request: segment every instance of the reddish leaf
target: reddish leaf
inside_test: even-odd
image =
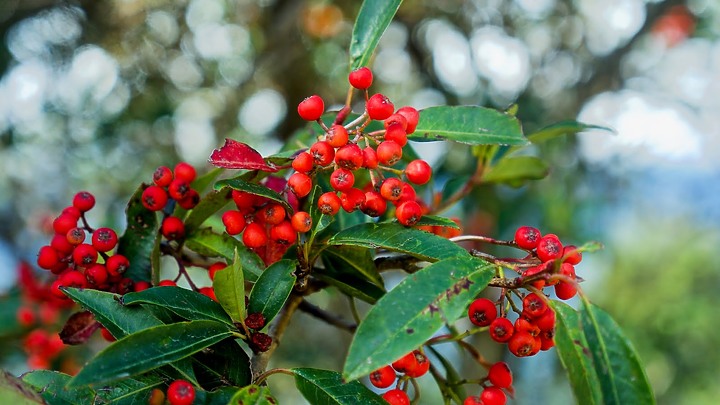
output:
[[[95,320],[94,315],[88,311],[81,311],[70,316],[59,335],[63,343],[70,345],[78,345],[86,342],[94,332],[96,330],[101,327],[101,324]]]
[[[212,165],[223,168],[232,169],[237,169],[260,170],[268,172],[276,172],[279,170],[274,166],[269,164],[262,158],[261,154],[246,144],[230,139],[226,138],[225,143],[222,147],[213,151],[209,160]]]

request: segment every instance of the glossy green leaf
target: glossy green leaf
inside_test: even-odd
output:
[[[57,371],[45,370],[36,370],[25,374],[21,378],[27,387],[33,390],[32,394],[36,394],[36,401],[24,402],[18,397],[12,399],[5,391],[4,383],[0,385],[0,400],[4,404],[16,404],[18,405],[27,403],[38,404],[46,403],[56,405],[73,405],[87,403],[92,403],[96,395],[95,391],[87,387],[80,387],[72,389],[66,389],[65,386],[72,377],[66,374]]]
[[[473,145],[499,144],[504,145],[519,145],[526,144],[527,140],[523,135],[519,121],[511,115],[492,109],[475,106],[438,106],[428,108],[420,111],[420,119],[414,134],[410,135],[409,139],[415,141],[453,141]]]
[[[603,395],[603,404],[654,404],[655,400],[646,375],[635,350],[630,342],[623,334],[620,328],[610,316],[598,307],[584,299],[582,308],[580,312],[582,326],[590,351]]]
[[[262,272],[265,266],[259,256],[246,247],[237,239],[225,233],[221,234],[215,233],[209,228],[204,228],[195,232],[186,239],[185,246],[189,249],[199,254],[210,257],[221,257],[229,261],[233,260],[235,249],[239,253],[244,274],[246,281],[255,282]]]
[[[349,245],[366,247],[375,249],[380,248],[392,251],[406,253],[424,260],[433,261],[447,258],[458,257],[470,258],[467,251],[447,239],[417,229],[407,228],[395,222],[391,223],[370,223],[358,225],[344,230],[329,239],[327,243],[331,245]]]
[[[293,289],[296,279],[294,272],[297,265],[297,261],[287,260],[280,260],[267,268],[254,285],[250,294],[248,308],[248,313],[262,313],[267,324],[275,317],[285,303]]]
[[[250,383],[252,378],[250,367],[250,359],[247,354],[234,338],[227,338],[220,342],[213,345],[208,348],[197,353],[193,356],[194,366],[198,380],[205,389],[212,389],[228,385],[237,386],[244,386]]]
[[[237,391],[228,404],[257,405],[274,405],[278,403],[276,399],[272,395],[268,387],[267,386],[249,385]]]
[[[284,198],[278,193],[265,186],[246,181],[239,177],[221,180],[215,183],[215,189],[218,190],[224,187],[228,187],[232,189],[243,191],[248,193],[267,198],[278,203],[282,204],[290,215],[293,213],[293,210]]]
[[[346,295],[358,298],[366,302],[373,304],[386,293],[383,285],[372,281],[353,267],[359,262],[353,262],[351,258],[346,256],[338,256],[330,254],[330,250],[326,250],[321,257],[324,268],[318,269],[313,273],[316,278],[337,288]],[[358,248],[350,246],[341,246],[340,248]],[[368,269],[375,268],[374,261],[371,265]]]
[[[205,295],[183,288],[172,286],[152,288],[139,292],[128,293],[122,296],[121,300],[124,305],[129,306],[140,304],[147,304],[161,306],[188,320],[213,320],[233,325],[232,320],[220,305]]]
[[[482,181],[486,183],[507,183],[513,185],[520,184],[525,181],[530,180],[538,180],[546,177],[549,172],[548,165],[542,160],[536,157],[530,156],[509,156],[501,159],[483,174]]]
[[[227,405],[231,404],[235,405],[237,403],[231,401],[232,398],[237,391],[237,387],[229,387],[220,387],[211,391],[196,390],[196,396],[195,403],[206,405]]]
[[[460,229],[460,226],[454,221],[448,218],[432,215],[423,215],[419,221],[417,222],[415,226],[436,226],[449,227],[455,229]]]
[[[485,287],[494,275],[493,266],[481,260],[470,257],[444,259],[432,264],[415,273],[409,275],[394,288],[382,297],[370,310],[359,326],[351,344],[342,373],[348,381],[357,379],[419,347],[445,324],[454,322],[466,313],[468,303]]]
[[[216,272],[213,281],[213,287],[217,300],[234,322],[243,322],[245,318],[245,284],[241,261],[236,249],[232,265],[229,266]]]
[[[295,380],[296,386],[306,400],[314,405],[356,405],[360,404],[367,405],[387,405],[387,402],[382,399],[377,395],[358,381],[344,382],[340,373],[328,370],[308,368],[296,368],[291,370],[295,375]]]
[[[351,70],[367,65],[382,35],[392,20],[400,5],[403,0],[364,0],[358,13],[353,29],[349,51],[350,57],[350,64]]]
[[[226,325],[218,322],[202,320],[178,323],[158,326],[143,330],[118,340],[100,352],[86,364],[74,378],[68,383],[68,387],[103,384],[146,372],[187,357],[216,343],[232,335]]]
[[[124,233],[119,239],[117,253],[126,256],[130,263],[129,269],[126,271],[125,276],[137,281],[151,281],[151,257],[156,241],[159,236],[158,230],[159,224],[156,213],[147,209],[143,206],[141,201],[142,193],[147,186],[143,184],[134,193],[128,203],[126,210],[127,227]]]
[[[190,212],[184,221],[186,234],[190,234],[201,226],[205,220],[220,210],[231,201],[231,189],[221,189],[219,190],[212,190],[202,197],[200,201]]]
[[[555,348],[566,371],[577,402],[590,405],[603,403],[599,380],[595,371],[591,353],[582,328],[579,314],[572,307],[558,301],[552,301],[552,306],[556,314],[556,321]]]
[[[552,124],[532,133],[527,136],[528,140],[534,143],[540,143],[559,136],[576,134],[583,131],[592,130],[606,131],[610,133],[616,132],[611,128],[600,126],[587,124],[573,120],[567,120]]]

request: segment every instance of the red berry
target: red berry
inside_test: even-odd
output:
[[[211,280],[214,280],[215,275],[218,271],[226,268],[228,264],[221,262],[217,262],[215,263],[214,263],[208,267],[208,275]]]
[[[369,169],[376,169],[379,163],[376,150],[369,146],[362,150],[363,158],[363,162],[362,167]]]
[[[335,149],[328,142],[322,141],[318,141],[313,144],[308,152],[313,156],[314,162],[320,166],[326,166],[330,164],[335,157]]]
[[[179,206],[184,209],[189,210],[195,207],[200,201],[200,196],[198,192],[191,188],[183,199],[177,201]]]
[[[165,166],[159,166],[153,174],[153,180],[154,184],[160,187],[167,187],[171,183],[174,178],[173,173],[171,169]]]
[[[408,353],[392,363],[392,367],[397,371],[401,373],[406,373],[408,369],[415,368],[418,366],[418,360],[413,351],[413,352]]]
[[[37,263],[39,267],[45,269],[49,270],[56,266],[60,260],[60,256],[57,251],[53,247],[49,246],[44,246],[39,249],[38,254]]]
[[[281,223],[270,228],[270,238],[276,242],[287,246],[291,245],[295,243],[297,239],[297,233],[292,226],[290,221],[284,219]]]
[[[515,320],[514,327],[514,334],[521,333],[527,333],[534,337],[538,336],[540,333],[539,327],[532,322],[522,317]]]
[[[76,270],[70,270],[62,273],[58,279],[60,281],[60,285],[65,287],[84,288],[87,286],[87,280],[85,276],[80,272]]]
[[[349,170],[341,168],[338,168],[331,174],[330,179],[330,184],[332,188],[338,191],[346,191],[350,189],[354,184],[355,179],[353,173]]]
[[[88,267],[96,263],[98,257],[98,253],[96,249],[91,245],[83,243],[77,246],[73,252],[73,260],[76,265],[82,267]]]
[[[351,86],[357,89],[364,90],[370,87],[372,83],[373,79],[373,75],[370,69],[366,67],[359,67],[351,72],[348,77],[348,80]]]
[[[28,327],[35,323],[36,317],[34,311],[30,308],[26,306],[20,306],[16,312],[16,319],[19,324],[24,327]]]
[[[516,243],[520,248],[529,250],[536,248],[542,236],[539,230],[533,227],[527,226],[521,226],[516,230],[515,234],[514,239]]]
[[[399,124],[402,128],[404,134],[407,127],[407,120],[403,115],[399,114],[396,113],[384,120],[384,128],[387,129],[391,126],[395,124]]]
[[[229,235],[236,235],[241,233],[245,229],[246,223],[244,214],[242,212],[235,210],[227,210],[222,216],[222,221],[225,227],[226,231]]]
[[[308,175],[303,173],[297,172],[292,175],[288,180],[287,184],[288,186],[298,198],[302,198],[308,195],[312,188],[312,179]]]
[[[92,244],[95,249],[100,252],[106,252],[111,250],[117,245],[118,239],[117,235],[115,231],[109,228],[98,228],[93,232],[92,237]]]
[[[324,111],[324,104],[323,99],[317,95],[313,95],[306,98],[299,103],[297,109],[298,113],[303,120],[310,121],[314,121],[320,118]]]
[[[508,348],[516,357],[525,357],[534,355],[538,353],[541,347],[541,341],[538,337],[537,339],[527,332],[515,332],[508,343]]]
[[[416,193],[414,189],[411,185],[407,183],[403,183],[402,186],[400,196],[398,200],[394,201],[394,204],[399,205],[404,202],[408,201],[412,201],[416,202],[421,209],[421,213],[423,213],[423,209],[419,202],[417,201],[417,197]]]
[[[548,310],[548,305],[543,298],[534,293],[529,293],[524,297],[523,302],[523,313],[527,313],[531,318],[537,318],[541,316]]]
[[[62,210],[61,214],[65,214],[69,215],[77,220],[81,217],[82,214],[80,210],[73,206],[68,206]]]
[[[247,225],[244,230],[242,238],[243,242],[247,247],[254,248],[258,248],[265,245],[267,242],[267,236],[264,227],[259,224],[254,222]]]
[[[172,280],[166,279],[165,280],[161,280],[158,285],[159,287],[166,286],[173,286],[173,287],[177,286],[176,282]]]
[[[366,107],[369,117],[374,120],[383,120],[389,117],[393,114],[394,110],[394,106],[392,102],[385,96],[378,93],[370,97],[366,103]]]
[[[398,220],[398,222],[405,226],[413,226],[421,219],[422,215],[422,209],[419,204],[415,201],[405,201],[398,206],[395,212],[396,217]]]
[[[407,166],[405,170],[405,174],[408,180],[413,183],[418,185],[422,185],[426,183],[430,180],[432,174],[432,170],[429,164],[425,161],[421,159],[417,159],[410,162]]]
[[[544,262],[557,259],[562,255],[563,249],[562,244],[557,236],[552,234],[548,234],[541,238],[537,246],[537,255],[540,260]]]
[[[407,135],[405,130],[400,123],[394,123],[387,127],[384,138],[385,141],[392,141],[400,145],[401,147],[407,145]]]
[[[410,401],[408,395],[403,391],[399,389],[393,389],[386,392],[381,397],[391,405],[409,405]]]
[[[105,266],[101,264],[96,264],[85,270],[85,275],[88,283],[95,286],[101,286],[106,283],[109,277],[109,274]]]
[[[327,192],[318,197],[318,207],[321,212],[326,215],[335,215],[339,211],[341,203],[340,199],[335,192]]]
[[[73,206],[79,210],[79,211],[84,212],[88,211],[94,207],[95,203],[95,197],[90,193],[86,191],[81,191],[76,194],[73,199]]]
[[[378,192],[374,191],[370,191],[365,193],[365,199],[364,203],[360,206],[361,211],[367,215],[373,217],[378,217],[384,214],[387,208],[387,204],[385,199]]]
[[[179,218],[174,216],[167,216],[163,221],[161,227],[161,232],[163,236],[169,240],[174,240],[183,238],[185,234],[185,229],[183,221]]]
[[[187,183],[191,183],[195,180],[196,176],[196,172],[195,168],[191,165],[185,162],[179,162],[174,168],[174,178],[179,179],[184,179]]]
[[[389,364],[374,371],[369,375],[369,379],[372,385],[378,388],[386,388],[390,386],[395,382],[396,378],[396,374],[394,370]]]
[[[314,164],[314,160],[313,156],[309,153],[305,152],[301,152],[293,158],[292,166],[295,171],[302,173],[307,173],[311,171]]]
[[[507,400],[505,393],[499,388],[495,387],[485,387],[480,396],[481,401],[485,405],[505,405]]]
[[[195,390],[191,383],[187,381],[183,380],[174,380],[169,386],[167,392],[167,399],[170,405],[191,405],[195,398]]]
[[[491,338],[495,341],[500,343],[504,343],[510,340],[514,332],[514,327],[511,321],[507,318],[501,317],[502,318],[497,318],[490,323],[489,330]]]
[[[157,211],[162,210],[165,206],[168,200],[168,195],[166,191],[162,188],[158,186],[153,185],[148,187],[143,191],[141,199],[143,206],[147,209],[153,211]]]
[[[111,276],[118,276],[123,274],[129,268],[130,264],[128,259],[124,256],[119,254],[115,254],[107,259],[105,264],[107,269]]]
[[[298,211],[291,217],[291,224],[293,228],[296,232],[303,233],[307,232],[311,229],[312,223],[312,219],[308,213],[304,211]]]
[[[77,226],[78,218],[70,214],[62,214],[53,220],[53,229],[55,233],[65,235],[69,231]]]
[[[102,338],[108,342],[114,342],[116,339],[106,328],[102,327],[100,328],[101,334]]]
[[[567,300],[573,298],[577,293],[577,288],[575,284],[567,282],[562,281],[555,285],[555,293],[558,298],[562,300]]]
[[[512,373],[507,363],[503,362],[497,362],[491,366],[488,372],[488,380],[495,386],[501,388],[509,388],[512,384],[513,379],[512,377]]]
[[[380,193],[382,197],[389,201],[396,201],[400,199],[402,192],[402,188],[403,182],[397,178],[387,178],[382,182],[380,189]]]
[[[572,245],[568,245],[563,248],[563,253],[562,255],[564,259],[563,262],[568,263],[572,265],[576,265],[580,263],[582,259],[582,253],[578,250],[576,246]]]
[[[418,378],[427,373],[429,369],[430,363],[429,359],[419,350],[415,350],[411,353],[415,358],[415,362],[405,369],[405,374],[413,378]]]
[[[362,190],[355,188],[352,188],[340,193],[340,199],[342,208],[347,212],[353,212],[358,209],[360,209],[365,201],[365,194]]]
[[[468,316],[471,322],[476,325],[482,327],[490,325],[497,317],[497,309],[495,305],[491,300],[484,298],[479,298],[471,303],[468,309]]]
[[[335,124],[329,128],[329,130],[326,134],[326,140],[332,147],[337,148],[344,146],[348,143],[349,137],[347,129],[341,125]]]
[[[191,188],[190,184],[187,180],[180,178],[175,178],[168,187],[168,192],[169,196],[177,201],[181,200],[187,196]]]
[[[251,209],[255,206],[258,201],[258,197],[256,195],[242,191],[233,189],[231,195],[234,202],[239,210]]]
[[[50,245],[55,249],[63,256],[65,256],[69,254],[73,251],[75,246],[83,242],[85,238],[85,233],[82,229],[78,228],[74,228],[69,231],[67,235],[55,234],[51,240]],[[75,244],[71,243],[68,236],[76,230],[79,230],[80,235]]]
[[[205,286],[207,287],[202,287],[198,289],[198,293],[202,294],[215,301],[217,301],[217,300],[213,287],[209,286]]]
[[[384,141],[379,144],[377,148],[377,155],[379,163],[386,165],[391,166],[398,162],[402,157],[402,147],[398,143],[391,141]]]
[[[353,171],[363,166],[364,160],[363,152],[357,144],[350,143],[342,147],[336,152],[335,159],[335,163],[342,168]]]
[[[407,134],[411,134],[415,132],[416,127],[419,121],[419,112],[414,108],[409,106],[405,106],[397,110],[397,114],[399,114],[405,117],[407,121],[407,125],[406,130]]]
[[[463,405],[484,405],[484,404],[480,398],[479,396],[469,396],[471,397],[467,397],[463,402]]]
[[[286,215],[286,210],[281,204],[277,203],[270,203],[260,210],[258,214],[258,218],[263,222],[269,225],[276,225],[280,223],[285,219]]]
[[[553,330],[555,326],[556,318],[555,312],[551,309],[549,309],[544,312],[544,314],[534,320],[534,322],[539,329],[543,332]]]

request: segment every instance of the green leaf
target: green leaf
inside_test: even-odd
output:
[[[450,361],[449,361],[443,356],[432,346],[428,346],[427,349],[441,362],[446,373],[444,380],[440,378],[433,373],[435,380],[444,395],[451,397],[459,404],[467,397],[464,384],[462,384],[463,379]]]
[[[273,405],[277,404],[277,400],[272,396],[268,387],[266,386],[248,385],[237,391],[228,404],[257,405]]]
[[[362,224],[343,230],[328,240],[328,245],[349,245],[366,247],[376,249],[380,248],[392,251],[406,253],[424,260],[433,261],[455,257],[470,257],[467,251],[447,239],[417,229],[407,228],[397,223],[372,223]]]
[[[222,322],[232,326],[232,320],[220,305],[205,295],[183,288],[171,286],[152,288],[139,292],[128,293],[121,297],[121,301],[124,305],[149,304],[163,307],[188,320],[212,320]]]
[[[191,186],[200,193],[204,192],[215,180],[225,169],[219,168],[214,168],[208,172],[203,175],[198,177],[192,182]]]
[[[448,218],[432,215],[423,215],[419,221],[414,226],[436,226],[449,227],[455,229],[460,229],[460,226],[454,221]]]
[[[382,35],[392,20],[400,5],[403,0],[365,0],[362,4],[354,25],[349,49],[351,70],[367,65]]]
[[[357,275],[361,278],[371,282],[380,287],[384,287],[384,282],[376,268],[371,249],[355,246],[339,246],[332,249],[327,249],[323,251],[323,256],[327,257],[334,265],[334,267],[338,268],[344,273]]]
[[[631,343],[623,334],[620,328],[608,314],[583,298],[583,306],[580,312],[583,330],[590,350],[603,395],[603,404],[655,404],[655,399],[643,368]]]
[[[324,267],[313,272],[317,278],[334,286],[347,295],[354,297],[373,304],[385,294],[384,283],[377,270],[370,249],[356,246],[339,246],[332,249],[327,249],[322,252],[321,257]]]
[[[100,352],[68,383],[68,387],[103,384],[146,372],[187,357],[220,341],[232,335],[226,324],[202,320],[163,325],[143,330],[118,340]]]
[[[215,233],[209,228],[204,228],[195,232],[188,237],[185,242],[185,246],[189,249],[201,255],[212,257],[222,257],[229,261],[234,259],[234,253],[236,248],[240,256],[244,277],[248,281],[255,282],[265,267],[259,256],[246,247],[237,239],[225,233],[221,234]]]
[[[501,159],[484,173],[482,181],[486,183],[508,183],[512,185],[520,184],[527,180],[538,180],[546,177],[549,172],[548,165],[539,158],[531,156],[509,156]]]
[[[87,387],[80,387],[73,389],[66,389],[65,385],[72,377],[66,374],[60,372],[47,370],[36,370],[25,374],[21,377],[23,382],[37,393],[41,396],[37,401],[25,402],[17,398],[13,398],[6,392],[5,383],[1,384],[0,401],[4,404],[11,404],[44,403],[43,400],[49,404],[68,405],[72,405],[86,403],[94,403],[94,399],[96,394],[93,390]]]
[[[493,266],[481,260],[470,257],[444,259],[432,264],[415,273],[411,274],[381,298],[370,310],[359,326],[351,344],[344,367],[343,374],[347,381],[357,379],[419,347],[445,324],[454,322],[465,314],[469,302],[485,287],[494,275]]]
[[[475,106],[438,106],[428,108],[420,111],[420,119],[414,134],[408,138],[414,141],[453,141],[473,145],[488,145],[492,144],[513,145],[522,145],[527,143],[527,139],[523,135],[519,121],[511,115],[492,109]]]
[[[151,255],[159,235],[158,231],[159,225],[156,212],[148,210],[143,206],[141,200],[142,194],[147,185],[142,184],[135,192],[129,201],[126,210],[127,227],[124,233],[119,239],[117,253],[126,256],[130,263],[129,269],[126,271],[125,276],[137,281],[150,281],[151,277]]]
[[[250,358],[234,338],[228,338],[211,346],[207,349],[195,354],[193,357],[195,370],[199,381],[204,388],[209,389],[217,388],[224,385],[241,386],[245,386],[251,382]]]
[[[244,278],[241,261],[236,249],[234,259],[232,265],[220,270],[216,272],[213,281],[213,288],[218,301],[235,322],[243,322],[245,318],[245,291]]]
[[[566,135],[573,135],[586,130],[595,130],[606,131],[612,133],[616,132],[613,129],[601,126],[587,124],[573,120],[565,120],[567,121],[562,121],[552,124],[530,134],[527,139],[533,143],[540,143],[555,137]]]
[[[215,189],[218,190],[227,187],[270,199],[283,205],[289,215],[292,215],[293,210],[284,198],[278,193],[265,186],[254,183],[248,182],[237,176],[236,178],[221,180],[215,183]]]
[[[556,301],[550,301],[556,314],[556,323],[555,346],[563,366],[566,370],[569,380],[578,403],[593,405],[603,403],[599,380],[595,371],[590,350],[581,326],[580,317],[576,311],[566,304]]]
[[[354,381],[347,383],[343,382],[342,376],[336,372],[327,370],[307,368],[296,368],[291,370],[295,375],[295,380],[296,386],[306,400],[315,405],[355,405],[359,404],[368,405],[387,405],[387,403],[377,395],[358,381]]]
[[[293,289],[296,279],[294,272],[297,265],[296,261],[284,259],[273,264],[266,269],[252,288],[249,299],[248,313],[261,313],[264,317],[267,324],[275,317],[285,303]]]
[[[221,209],[231,201],[231,189],[221,189],[219,190],[212,190],[202,197],[200,201],[190,212],[184,221],[186,234],[190,234],[195,230],[200,227],[205,220]]]

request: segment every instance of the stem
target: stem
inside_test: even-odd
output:
[[[354,297],[350,296],[348,296],[348,298],[350,306],[351,313],[356,324],[360,324],[361,318],[357,309],[356,303],[355,302]]]
[[[476,185],[480,184],[484,173],[485,165],[483,161],[479,159],[477,166],[475,171],[462,188],[457,191],[433,209],[431,211],[432,214],[439,214],[446,210],[469,194]]]
[[[321,127],[325,132],[325,133],[329,132],[329,129],[322,120],[321,118],[318,118],[316,121]]]
[[[262,373],[255,380],[253,384],[258,385],[262,384],[264,380],[268,378],[270,375],[277,374],[285,374],[294,376],[295,375],[291,370],[282,368],[275,368],[277,369],[272,369]]]
[[[368,117],[366,110],[364,113],[357,118],[351,122],[345,125],[344,125],[347,130],[350,130],[364,122]]]
[[[463,235],[455,237],[449,239],[454,242],[471,241],[476,241],[493,244],[497,245],[504,246],[518,247],[514,241],[509,241],[499,240],[489,237],[477,235]]]
[[[347,321],[334,314],[328,312],[312,304],[305,300],[302,300],[298,306],[299,310],[304,312],[333,326],[351,333],[354,333],[358,325]]]
[[[271,326],[267,334],[273,339],[269,349],[265,352],[254,354],[251,360],[251,374],[260,376],[264,373],[270,358],[278,346],[278,342],[284,333],[295,311],[303,299],[302,296],[292,293],[288,300],[279,314],[276,320]]]

